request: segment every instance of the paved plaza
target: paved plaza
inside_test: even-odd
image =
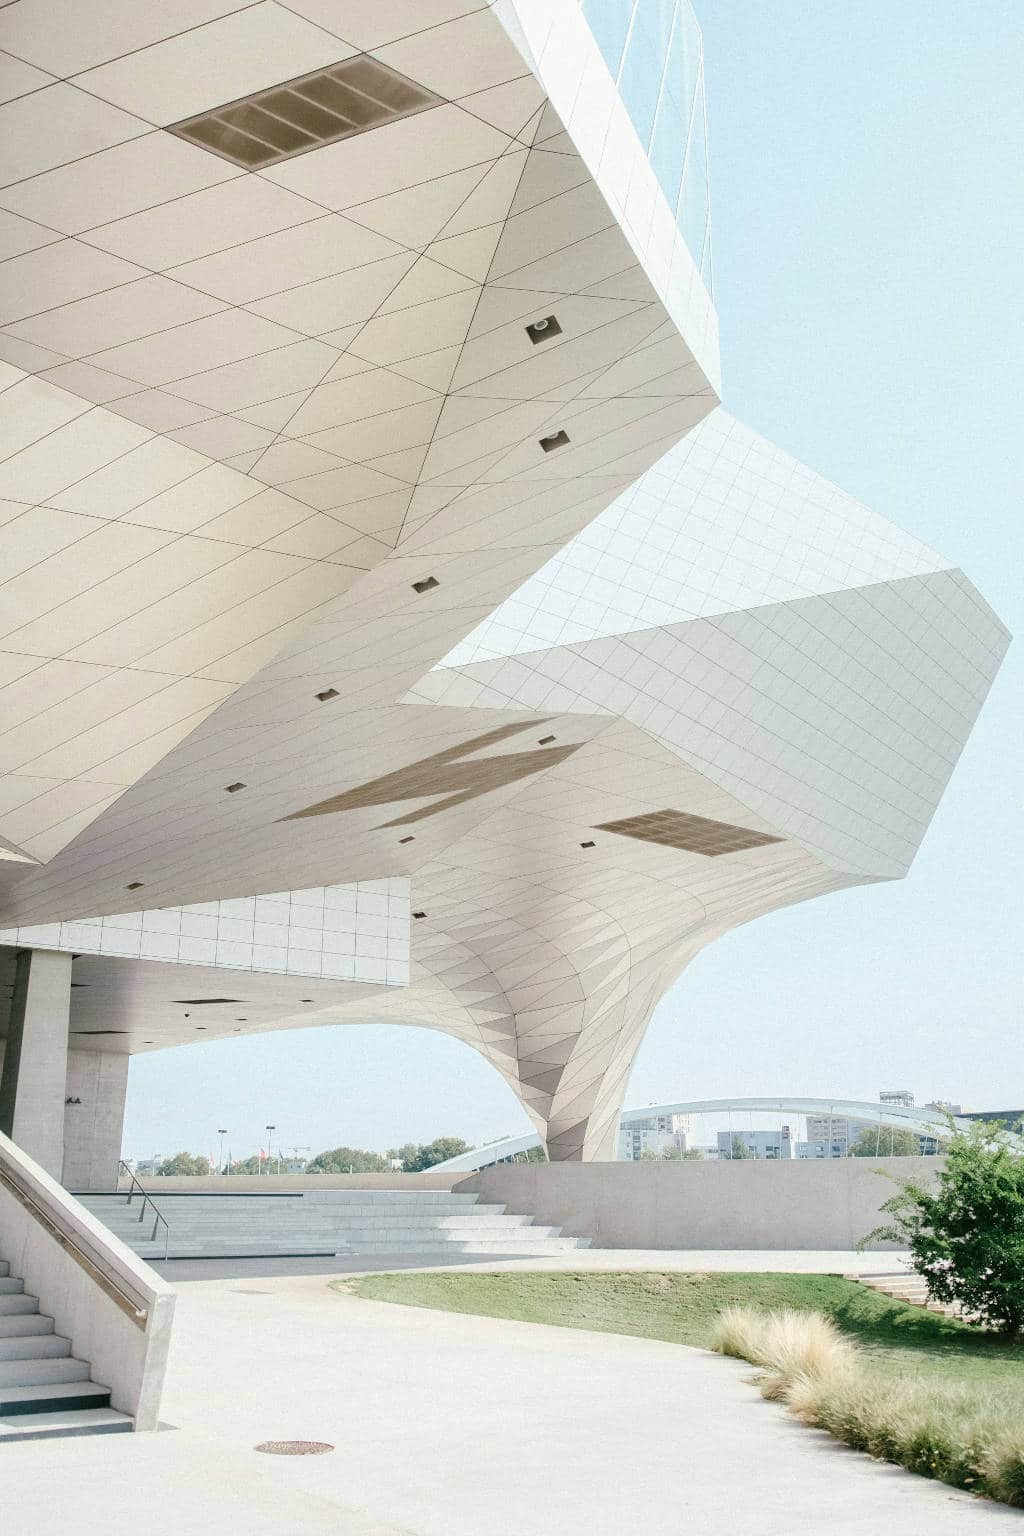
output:
[[[182,1285],[163,1412],[170,1429],[159,1434],[37,1443],[6,1449],[7,1536],[62,1536],[71,1527],[122,1536],[416,1536],[606,1536],[629,1529],[714,1533],[757,1528],[758,1536],[783,1536],[817,1526],[826,1510],[832,1536],[972,1536],[1020,1529],[1020,1515],[864,1457],[789,1419],[746,1384],[749,1366],[701,1351],[647,1340],[400,1307],[337,1294],[320,1274],[210,1280]],[[614,1267],[760,1268],[764,1254],[696,1254],[614,1255]],[[287,1438],[329,1441],[333,1454],[280,1459],[254,1453],[258,1441]],[[850,1255],[788,1255],[795,1267],[846,1264]]]

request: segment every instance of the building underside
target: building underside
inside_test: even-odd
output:
[[[119,5],[54,28],[48,2],[0,10],[13,96],[0,107],[0,208],[9,243],[0,281],[0,969],[5,1050],[0,1127],[74,1188],[103,1187],[114,1174],[130,1054],[259,1030],[378,1020],[437,1028],[474,1046],[514,1088],[554,1159],[610,1156],[630,1067],[655,1004],[702,946],[739,923],[815,895],[905,875],[999,665],[1007,633],[962,572],[731,418],[720,404],[716,315],[710,294],[700,37],[681,2],[662,41],[658,118],[650,124],[627,86],[627,57],[576,0],[413,0]]]

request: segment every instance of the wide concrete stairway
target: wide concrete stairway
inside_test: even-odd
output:
[[[467,1256],[540,1257],[587,1247],[590,1240],[563,1236],[559,1227],[533,1225],[531,1216],[509,1214],[503,1205],[480,1204],[477,1195],[434,1191],[390,1189],[309,1191],[292,1194],[158,1194],[154,1201],[167,1225],[167,1258],[263,1257],[272,1256],[416,1257],[459,1260]],[[155,1233],[152,1205],[140,1223],[138,1197],[129,1205],[124,1194],[83,1194],[79,1200],[134,1251],[151,1262],[164,1258],[165,1232],[159,1225]]]
[[[960,1318],[964,1315],[958,1304],[952,1303],[948,1304],[931,1299],[924,1279],[912,1273],[901,1272],[889,1274],[861,1274],[847,1276],[893,1299],[920,1306],[931,1312],[940,1313],[950,1317]]]
[[[70,1340],[55,1333],[53,1318],[40,1313],[38,1298],[24,1293],[23,1280],[10,1276],[8,1263],[0,1260],[0,1442],[102,1433],[128,1432],[133,1428],[131,1417],[110,1408],[110,1389],[92,1381],[89,1362],[72,1357]]]

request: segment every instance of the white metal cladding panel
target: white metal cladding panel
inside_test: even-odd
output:
[[[410,882],[400,877],[209,902],[51,924],[0,930],[0,944],[67,950],[91,954],[396,985],[409,983]]]
[[[949,562],[718,408],[706,418],[499,607],[445,658],[441,666],[454,666],[854,587],[945,569]]]

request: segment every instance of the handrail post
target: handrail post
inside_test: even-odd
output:
[[[147,1206],[153,1207],[154,1222],[150,1241],[156,1240],[158,1226],[162,1224],[164,1228],[164,1259],[167,1259],[169,1243],[169,1225],[149,1193],[141,1184],[134,1173],[123,1160],[119,1160],[118,1168],[126,1174],[129,1180],[127,1204],[131,1204],[137,1189],[142,1201],[137,1220],[141,1226],[145,1218]]]

